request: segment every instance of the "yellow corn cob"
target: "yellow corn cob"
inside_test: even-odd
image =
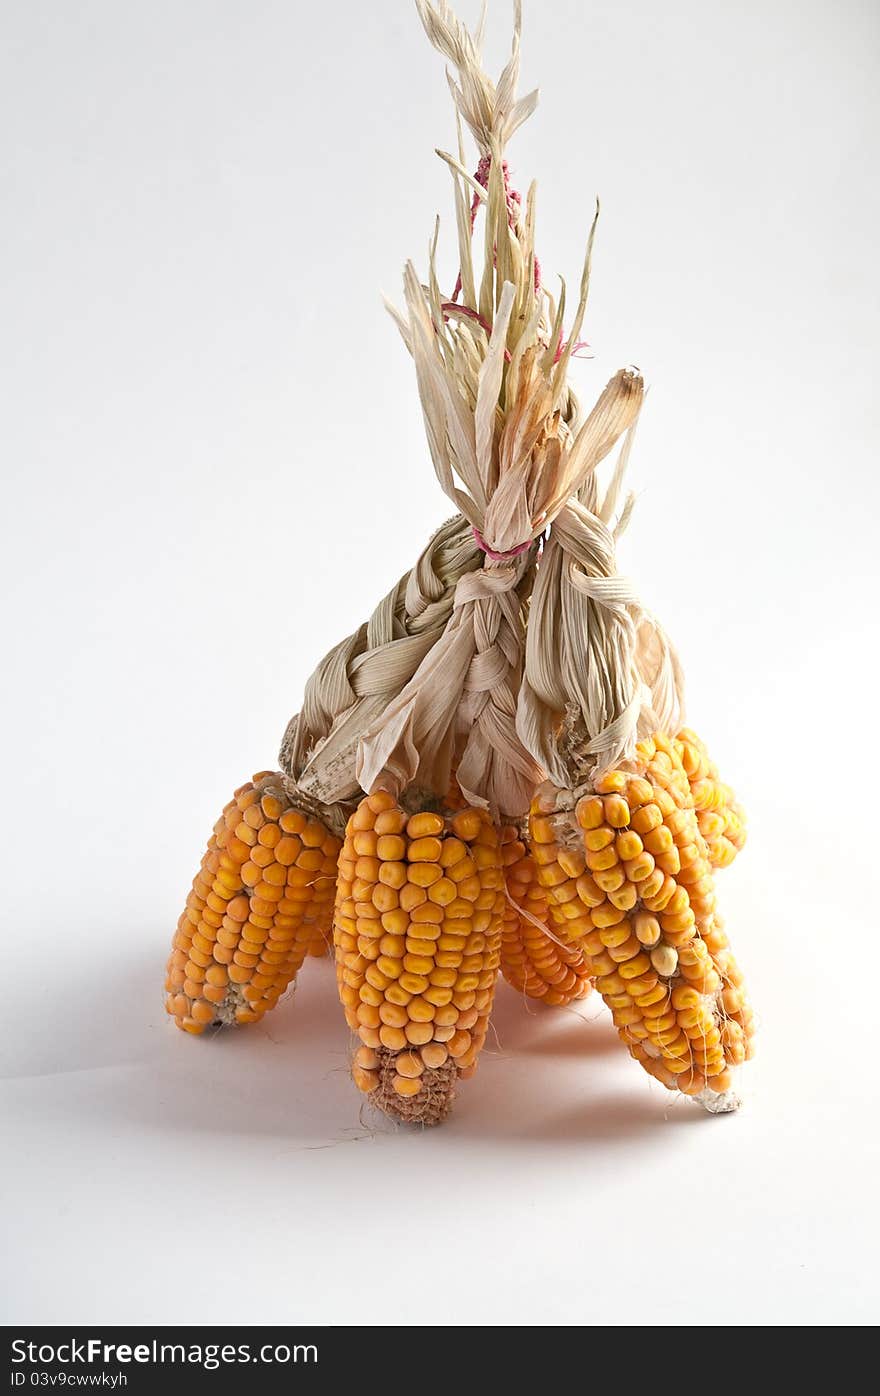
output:
[[[293,980],[318,933],[330,931],[339,841],[321,822],[297,809],[285,792],[280,775],[262,771],[235,793],[215,827],[178,926],[167,968],[166,1007],[180,1028],[197,1035],[211,1024],[243,1024],[258,1020],[277,1000]]]
[[[505,902],[501,949],[501,971],[508,983],[517,990],[550,1005],[565,1005],[587,995],[590,989],[589,971],[583,951],[576,945],[562,943],[540,927],[549,921],[547,893],[538,880],[535,862],[514,826],[508,825],[502,829],[502,856],[507,894]]]
[[[731,1068],[750,1056],[754,1024],[741,976],[716,913],[714,884],[706,842],[701,832],[688,775],[677,743],[660,734],[639,745],[634,769],[607,771],[579,801],[546,785],[535,798],[530,823],[532,847],[556,931],[581,945],[623,1042],[646,1069],[666,1086],[696,1096],[711,1110],[731,1108]]]
[[[420,812],[408,816],[388,793],[379,790],[363,800],[349,821],[339,862],[334,937],[339,992],[348,1023],[361,1040],[352,1065],[355,1083],[381,1108],[398,1118],[432,1125],[443,1119],[451,1106],[456,1079],[472,1075],[486,1035],[499,963],[504,894],[498,834],[485,811],[467,808],[454,813]]]
[[[728,866],[745,844],[746,834],[743,811],[736,801],[731,789],[720,780],[717,768],[710,759],[705,746],[699,737],[689,729],[682,729],[676,737],[675,747],[688,778],[699,827],[705,841],[709,858],[713,868]]]

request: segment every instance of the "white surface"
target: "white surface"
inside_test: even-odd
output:
[[[877,1321],[876,849],[877,517],[876,9],[868,3],[527,3],[523,89],[539,80],[545,100],[511,152],[522,187],[537,173],[544,273],[576,277],[594,191],[604,198],[587,334],[603,357],[578,369],[585,397],[625,361],[637,361],[653,384],[634,458],[640,503],[621,557],[678,641],[688,670],[691,714],[751,812],[751,846],[721,882],[723,904],[764,1025],[740,1116],[710,1119],[652,1085],[623,1054],[604,1015],[531,1011],[506,989],[498,996],[497,1039],[445,1128],[420,1135],[360,1124],[330,967],[310,965],[296,1000],[239,1037],[192,1041],[165,1023],[159,992],[167,942],[210,824],[234,785],[269,762],[313,664],[391,585],[448,510],[427,461],[410,365],[378,302],[409,254],[422,262],[435,208],[443,212],[447,270],[452,265],[449,179],[430,151],[454,141],[443,77],[408,4],[94,3],[8,4],[0,97],[6,213],[2,221],[3,448],[4,752],[3,1271],[6,1322],[336,1321],[612,1324],[862,1324]],[[491,57],[496,70],[506,43],[507,7],[493,4]]]

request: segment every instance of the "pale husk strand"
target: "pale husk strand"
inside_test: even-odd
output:
[[[417,9],[428,37],[434,46],[457,70],[458,82],[448,73],[449,86],[458,112],[469,128],[481,154],[491,154],[493,143],[502,148],[519,127],[533,112],[538,102],[537,89],[517,101],[516,90],[520,67],[520,45],[522,29],[522,0],[514,2],[514,27],[511,55],[496,85],[483,70],[481,59],[482,36],[485,20],[485,9],[482,14],[477,34],[473,37],[445,1],[416,0]]]
[[[401,691],[443,634],[452,611],[457,586],[462,577],[481,567],[483,559],[468,522],[459,514],[442,525],[432,537],[415,565],[380,602],[367,622],[324,656],[306,685],[302,709],[289,723],[282,742],[280,760],[283,769],[304,795],[325,806],[343,806],[361,796],[356,770],[357,746],[361,736]]]
[[[683,721],[683,674],[675,650],[659,623],[642,607],[631,581],[616,573],[615,544],[632,506],[628,497],[615,526],[612,518],[633,440],[630,427],[604,499],[597,506],[595,485],[583,485],[580,498],[571,498],[554,523],[541,560],[530,607],[524,678],[519,695],[517,730],[523,743],[560,789],[582,789],[605,770],[634,759],[637,740],[658,731],[677,732]],[[593,509],[582,501],[590,497]]]

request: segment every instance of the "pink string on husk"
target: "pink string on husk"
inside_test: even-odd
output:
[[[477,311],[469,307],[456,305],[462,288],[461,275],[459,270],[451,301],[443,303],[442,308],[447,319],[450,313],[455,313],[474,320],[491,336],[491,327]],[[502,160],[502,173],[510,227],[514,228],[521,206],[521,193],[511,188],[508,161]],[[479,161],[474,178],[483,188],[487,188],[492,157],[484,154]],[[584,340],[577,340],[571,350],[571,358],[594,358],[590,343]],[[481,199],[474,193],[470,211],[470,225],[473,232]],[[536,255],[534,261],[535,293],[541,288],[541,265]],[[567,346],[561,333],[553,363],[558,363]],[[511,357],[509,351],[505,350],[505,360],[510,363]]]
[[[492,333],[492,326],[475,309],[465,306],[460,306],[453,302],[441,302],[441,309],[444,315],[444,320],[448,322],[450,315],[471,319],[480,325],[490,338]],[[504,353],[504,360],[509,363],[512,361],[510,352],[505,346]]]
[[[472,530],[474,538],[478,546],[487,556],[491,561],[504,562],[511,560],[528,550],[531,545],[532,540],[528,540],[508,550],[502,551],[492,550],[477,527],[473,526]]]
[[[502,160],[502,172],[509,226],[514,229],[518,217],[522,201],[520,192],[511,188],[508,161]],[[483,155],[479,161],[474,177],[476,181],[482,188],[487,189],[491,164],[491,155]],[[470,211],[470,224],[472,233],[481,200],[478,195],[474,193]],[[539,259],[534,256],[534,288],[536,293],[541,289],[541,269]],[[462,289],[461,274],[459,270],[453,294],[453,301],[457,301]]]
[[[577,340],[571,350],[571,357],[576,358],[591,358],[595,357],[588,341]],[[561,333],[554,358],[554,364],[559,362],[567,346],[566,342]],[[582,349],[591,351],[586,354],[581,353]]]

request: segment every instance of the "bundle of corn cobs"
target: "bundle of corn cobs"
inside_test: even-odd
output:
[[[544,288],[534,248],[534,186],[524,201],[510,185],[506,143],[535,107],[537,93],[516,100],[521,15],[516,4],[512,55],[496,85],[483,73],[480,43],[442,2],[416,1],[427,35],[457,74],[450,81],[459,120],[459,154],[443,154],[453,179],[459,254],[457,285],[441,293],[432,248],[427,284],[405,268],[405,314],[391,309],[415,366],[430,451],[439,482],[457,510],[367,622],[322,660],[283,739],[280,771],[259,773],[236,792],[215,827],[176,931],[166,982],[168,1011],[188,1033],[258,1021],[291,985],[308,954],[322,954],[332,934],[340,999],[356,1043],[351,1070],[357,1087],[387,1114],[428,1125],[446,1117],[459,1079],[473,1075],[486,1037],[498,972],[530,997],[561,1006],[598,990],[628,1051],[661,1083],[718,1112],[736,1107],[731,1071],[751,1054],[752,1016],[716,905],[714,872],[731,861],[745,839],[742,814],[697,736],[682,725],[680,668],[667,637],[616,570],[614,547],[632,506],[619,495],[644,388],[637,370],[619,371],[585,415],[567,381],[586,310],[594,222],[574,313]],[[462,121],[478,145],[476,173],[465,164]],[[608,487],[600,492],[596,468],[618,448]]]

